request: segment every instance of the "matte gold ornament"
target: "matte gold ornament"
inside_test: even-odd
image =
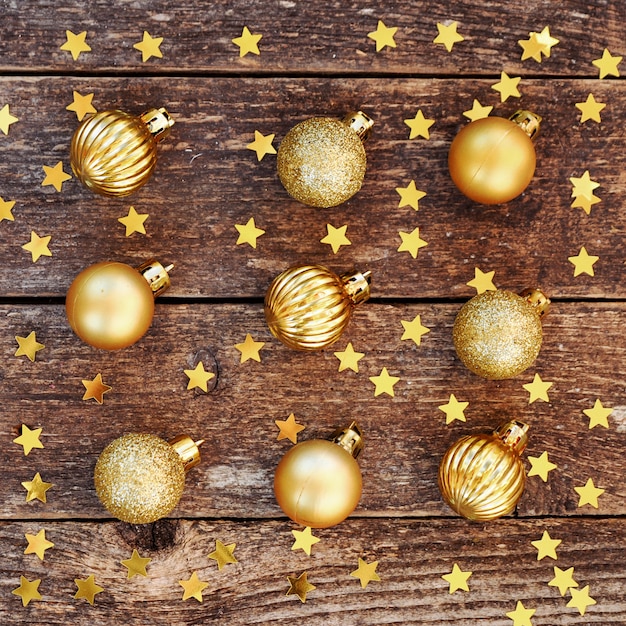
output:
[[[366,172],[366,155],[363,144],[369,135],[373,122],[363,111],[349,113],[343,120],[325,117],[310,118],[298,124],[291,129],[280,144],[277,155],[277,165],[279,178],[287,191],[292,197],[306,205],[322,208],[333,207],[346,201],[360,190]]]
[[[488,117],[472,121],[460,131],[451,144],[448,159],[449,168],[452,179],[461,192],[474,201],[484,204],[497,204],[510,201],[524,191],[533,177],[536,164],[536,156],[532,140],[539,131],[541,117],[529,111],[519,110],[508,119],[497,117]]]
[[[362,481],[360,469],[355,459],[361,452],[363,445],[362,434],[356,422],[352,422],[349,426],[336,432],[330,441],[317,439],[301,442],[291,448],[283,457],[276,468],[274,484],[275,497],[280,507],[290,519],[302,525],[314,528],[326,528],[340,523],[355,509],[360,499],[362,488]]]
[[[186,472],[200,462],[199,447],[204,441],[194,442],[189,436],[180,436],[168,442],[153,434],[137,433],[130,433],[112,441],[102,452],[95,466],[94,479],[96,494],[106,509],[114,516],[123,521],[135,524],[141,524],[153,522],[167,515],[176,507],[183,493]]]
[[[135,269],[125,263],[111,262],[103,262],[92,265],[81,272],[73,281],[66,296],[66,314],[72,330],[85,342],[95,347],[110,350],[114,350],[126,347],[138,341],[150,327],[154,312],[154,299],[168,288],[170,283],[168,272],[173,266],[163,267],[157,260],[150,260]]]
[[[468,369],[482,377],[496,380],[513,378],[528,368],[538,356],[542,342],[541,318],[548,312],[550,301],[539,289],[527,289],[519,295],[506,290],[486,291],[474,297],[464,304],[457,315],[453,329],[453,340],[458,356]]]
[[[169,135],[170,129],[174,122],[165,108],[150,110],[137,117],[119,110],[111,110],[100,112],[82,122],[73,135],[70,148],[71,166],[76,176],[92,191],[106,196],[121,197],[126,196],[136,191],[148,181],[156,165],[157,155],[157,144]]]
[[[527,444],[528,425],[517,421],[510,421],[503,424],[492,434],[469,435],[461,438],[447,450],[440,464],[438,478],[440,491],[446,503],[455,511],[470,520],[483,521],[492,520],[513,512],[523,492],[525,485],[525,475],[524,466],[520,456]]]
[[[318,265],[305,265],[293,267],[279,274],[272,282],[265,296],[265,316],[272,334],[289,347],[299,350],[320,350],[330,345],[337,340],[349,322],[354,307],[369,298],[371,277],[370,271],[364,273],[354,272],[339,276],[325,267]]]

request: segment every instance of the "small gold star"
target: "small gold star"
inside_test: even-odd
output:
[[[522,61],[532,58],[540,64],[542,60],[541,53],[543,49],[543,45],[539,40],[536,32],[531,32],[529,35],[529,39],[525,40],[524,39],[518,40],[518,44],[521,46],[523,51],[521,57]]]
[[[500,92],[501,102],[505,102],[510,97],[520,97],[521,95],[517,87],[522,77],[510,77],[502,70],[500,81],[492,86],[493,90]]]
[[[599,123],[601,122],[600,112],[606,107],[606,103],[597,102],[592,93],[589,93],[586,101],[577,103],[575,105],[581,112],[581,117],[580,122],[581,124],[590,119]]]
[[[458,42],[464,41],[464,37],[457,32],[458,23],[455,21],[447,25],[437,23],[438,35],[432,42],[436,44],[441,44],[445,46],[447,51],[451,52],[454,44]]]
[[[246,148],[256,152],[258,161],[261,161],[266,154],[276,154],[277,152],[272,144],[275,134],[272,134],[265,136],[255,129],[255,138],[253,142],[247,144]]]
[[[340,362],[338,371],[341,372],[348,368],[357,373],[359,370],[358,363],[365,355],[365,353],[355,352],[351,341],[347,345],[345,350],[341,352],[334,352],[334,356],[338,358]]]
[[[236,245],[247,243],[253,248],[257,248],[257,239],[264,234],[266,231],[256,227],[254,217],[251,217],[245,225],[235,224],[235,227],[239,233],[239,236],[236,242]]]
[[[311,527],[306,526],[303,531],[293,530],[291,531],[295,539],[291,549],[292,550],[302,549],[306,554],[310,556],[312,547],[314,545],[320,541],[320,539],[312,534]]]
[[[549,586],[557,586],[562,597],[566,595],[567,590],[573,587],[578,587],[578,583],[573,579],[574,566],[566,570],[561,570],[558,566],[554,566],[554,578],[548,582]]]
[[[477,99],[473,99],[473,104],[471,109],[463,112],[463,115],[468,118],[472,121],[485,118],[489,116],[490,112],[493,110],[493,106],[485,106],[481,105]]]
[[[405,320],[401,320],[401,323],[404,329],[404,332],[400,340],[413,340],[418,347],[421,343],[421,337],[430,331],[430,329],[422,325],[420,316],[418,313],[413,320],[409,321]]]
[[[290,587],[286,594],[287,595],[297,595],[303,604],[306,602],[307,593],[317,588],[308,582],[307,577],[307,573],[306,571],[296,577],[287,576],[290,586]]]
[[[49,249],[48,245],[51,239],[51,235],[40,237],[35,231],[31,231],[31,240],[27,243],[21,246],[21,248],[31,253],[32,261],[36,263],[41,256],[53,256]]]
[[[601,185],[590,178],[590,174],[587,169],[581,177],[570,177],[569,179],[573,186],[572,197],[584,196],[588,199],[592,199],[594,196],[593,191]]]
[[[543,381],[538,373],[535,373],[533,381],[523,385],[523,388],[528,391],[530,395],[529,400],[529,404],[531,404],[539,399],[549,403],[548,389],[552,387],[553,383]]]
[[[337,228],[327,223],[327,235],[319,241],[322,243],[331,245],[334,254],[337,253],[341,246],[351,245],[351,241],[346,237],[347,224]]]
[[[81,380],[86,390],[82,398],[84,400],[95,399],[98,404],[103,404],[103,395],[113,388],[103,382],[101,373],[99,372],[93,380]]]
[[[37,352],[45,348],[44,344],[42,344],[36,341],[36,335],[35,331],[31,331],[27,337],[15,336],[17,342],[19,347],[14,354],[14,356],[27,356],[31,362],[35,362],[35,356]]]
[[[419,233],[419,227],[417,227],[410,233],[402,231],[398,231],[402,242],[397,251],[400,252],[404,251],[409,252],[414,259],[418,257],[418,250],[428,245],[427,242],[420,238]]]
[[[0,222],[4,220],[10,221],[14,221],[14,217],[12,213],[12,210],[16,202],[17,201],[6,201],[0,197]]]
[[[258,44],[262,37],[262,34],[252,34],[247,26],[243,26],[242,35],[239,37],[232,39],[232,43],[239,47],[239,54],[240,58],[245,56],[249,53],[260,55]]]
[[[386,45],[392,48],[396,48],[396,43],[394,39],[394,36],[398,29],[397,27],[387,27],[382,20],[378,20],[377,29],[367,34],[367,37],[375,41],[376,45],[376,52],[380,52]]]
[[[21,435],[14,439],[13,442],[23,446],[24,455],[26,456],[35,448],[43,450],[44,446],[39,439],[43,428],[39,428],[31,430],[26,424],[22,424],[21,429]]]
[[[577,196],[574,200],[571,205],[572,208],[582,208],[584,212],[588,215],[590,214],[592,206],[602,201],[600,198],[592,194],[590,199],[583,195]]]
[[[380,374],[381,375],[369,377],[369,380],[375,385],[374,398],[384,393],[394,398],[394,386],[400,379],[399,377],[391,376],[388,372],[386,367],[383,367]]]
[[[59,47],[62,50],[71,52],[73,60],[77,60],[79,56],[82,52],[90,52],[91,50],[90,46],[86,42],[86,37],[87,33],[86,31],[76,34],[69,30],[65,30],[67,41]]]
[[[599,260],[599,257],[594,255],[589,255],[586,250],[585,246],[582,246],[578,255],[568,257],[569,262],[574,265],[574,277],[575,277],[583,273],[587,274],[593,277],[594,273],[593,265]]]
[[[240,363],[243,363],[250,359],[261,362],[261,358],[259,353],[265,344],[264,342],[255,342],[249,333],[248,333],[245,338],[244,342],[235,345],[236,349],[241,352]]]
[[[598,499],[605,491],[605,489],[595,487],[593,479],[589,478],[584,486],[578,487],[574,487],[574,490],[580,495],[578,506],[579,508],[587,504],[588,504],[597,509],[598,507]]]
[[[204,368],[202,361],[200,361],[194,369],[185,369],[184,372],[188,377],[189,379],[187,387],[188,390],[193,389],[197,387],[201,389],[205,392],[208,392],[208,387],[207,382],[216,376],[211,372],[207,372]]]
[[[279,430],[276,440],[289,439],[293,444],[297,443],[297,437],[298,433],[305,429],[305,426],[296,422],[294,413],[291,413],[287,420],[275,420],[275,423]]]
[[[576,607],[579,611],[580,615],[584,615],[586,611],[587,607],[597,604],[596,600],[589,596],[589,585],[586,585],[583,589],[570,588],[571,599],[566,606],[569,607]]]
[[[10,108],[9,104],[5,104],[0,111],[0,130],[6,135],[8,135],[10,125],[20,120],[18,118],[10,114],[9,108]]]
[[[529,477],[537,475],[545,482],[547,482],[549,472],[557,468],[557,465],[549,461],[547,451],[545,451],[538,457],[527,456],[527,457],[531,465],[527,475]]]
[[[74,597],[76,599],[85,598],[92,606],[94,603],[95,595],[104,591],[104,588],[96,584],[94,575],[92,573],[87,579],[73,579],[78,589]]]
[[[476,289],[477,295],[487,291],[496,291],[497,289],[492,281],[496,271],[483,272],[477,267],[474,268],[475,274],[475,278],[465,284]]]
[[[463,411],[469,406],[469,402],[459,402],[456,398],[454,394],[450,394],[449,402],[446,404],[438,406],[438,409],[446,414],[446,425],[456,420],[465,422],[466,418]]]
[[[227,544],[223,544],[220,540],[216,540],[216,549],[208,555],[208,558],[216,561],[218,566],[218,570],[221,570],[226,564],[233,563],[237,563],[238,561],[233,554],[236,547],[236,543]]]
[[[63,164],[61,160],[53,167],[43,165],[43,169],[45,174],[44,181],[40,184],[43,186],[51,185],[55,188],[57,192],[61,192],[63,182],[71,179],[71,176],[63,171]]]
[[[32,481],[26,481],[21,483],[23,487],[27,490],[26,502],[37,499],[46,504],[46,493],[54,484],[42,481],[39,471],[37,472]]]
[[[416,188],[415,180],[411,180],[407,187],[398,187],[394,189],[400,196],[400,200],[398,206],[400,208],[408,205],[417,211],[419,208],[418,202],[428,194]]]
[[[531,543],[538,551],[537,560],[541,560],[547,556],[555,560],[557,559],[556,549],[563,541],[559,539],[552,539],[550,536],[548,531],[544,531],[541,540],[531,541]]]
[[[128,559],[120,561],[120,564],[127,568],[127,579],[131,579],[136,575],[140,575],[146,577],[148,576],[146,569],[146,566],[150,563],[152,559],[147,557],[141,557],[136,549],[133,549],[132,556]]]
[[[138,214],[133,206],[129,206],[129,211],[127,216],[118,219],[118,222],[122,223],[126,227],[125,236],[127,237],[136,232],[143,234],[147,234],[143,223],[149,218],[149,214]]]
[[[537,610],[535,609],[526,609],[521,601],[517,601],[516,607],[515,611],[510,612],[506,613],[506,616],[513,620],[513,626],[532,626],[531,618]]]
[[[12,591],[13,594],[21,598],[23,606],[27,606],[32,601],[40,601],[42,597],[38,590],[41,579],[37,579],[30,581],[22,575],[20,575],[20,586]]]
[[[350,573],[350,576],[360,579],[361,588],[366,588],[369,582],[382,580],[376,572],[376,569],[378,565],[378,561],[375,561],[368,563],[360,557],[358,559],[358,568]]]
[[[472,571],[465,571],[461,570],[457,563],[454,563],[453,568],[451,573],[442,575],[442,578],[449,583],[449,594],[453,593],[457,590],[469,591],[467,581],[472,574]]]
[[[133,44],[133,48],[139,50],[142,54],[142,62],[145,62],[153,56],[157,58],[162,58],[163,56],[160,50],[160,46],[163,41],[163,37],[152,37],[148,31],[144,31],[142,41]]]
[[[555,38],[551,36],[549,26],[545,26],[540,33],[530,33],[535,35],[537,40],[542,46],[541,52],[547,57],[550,57],[551,53],[551,48],[558,44],[560,40]]]
[[[202,591],[209,586],[207,582],[199,580],[196,571],[194,571],[188,580],[179,580],[179,583],[184,589],[182,600],[184,601],[190,598],[195,598],[198,602],[202,603],[203,601]]]
[[[599,78],[602,79],[609,75],[620,77],[618,66],[622,60],[622,56],[612,56],[606,47],[601,58],[592,61],[593,65],[599,68]]]
[[[590,418],[589,427],[587,428],[591,429],[598,425],[609,428],[608,417],[613,411],[613,408],[604,407],[602,403],[599,399],[596,399],[593,408],[589,409],[584,409],[583,413]]]
[[[66,110],[75,112],[79,123],[88,114],[94,114],[98,111],[93,107],[92,102],[95,93],[90,93],[83,96],[78,92],[74,90],[73,93],[73,102],[65,108]]]
[[[45,551],[55,546],[54,543],[47,540],[45,536],[45,529],[41,529],[36,535],[25,533],[25,537],[28,542],[28,545],[24,551],[24,554],[36,554],[41,561],[44,561]]]
[[[422,137],[428,140],[430,137],[429,128],[435,123],[434,119],[425,118],[420,108],[414,118],[405,119],[404,122],[410,129],[409,139],[413,139],[417,137]]]

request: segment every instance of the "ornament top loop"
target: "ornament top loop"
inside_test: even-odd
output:
[[[522,422],[513,420],[502,424],[493,432],[506,445],[519,454],[523,453],[528,441],[528,435],[529,425]]]
[[[332,442],[340,446],[352,455],[352,457],[356,459],[362,451],[363,447],[363,439],[361,431],[356,421],[352,421],[347,427],[337,430],[332,436]]]
[[[165,268],[160,262],[155,259],[150,259],[142,264],[137,270],[144,278],[148,283],[152,291],[155,298],[160,295],[170,287],[170,280],[168,272],[172,270],[174,266],[172,263]]]
[[[371,118],[361,111],[349,112],[343,119],[343,122],[352,128],[364,143],[369,138],[374,122]]]
[[[344,285],[344,289],[354,305],[357,305],[369,299],[370,295],[371,275],[371,271],[368,270],[362,273],[355,270],[354,271],[341,275],[340,277]]]
[[[520,109],[512,114],[508,119],[516,124],[527,134],[530,139],[535,139],[539,131],[542,117],[528,110]]]
[[[551,301],[539,288],[528,288],[521,292],[520,296],[526,299],[529,304],[533,306],[534,309],[541,319],[549,312]]]
[[[183,464],[183,469],[186,472],[200,463],[201,459],[199,447],[204,443],[204,440],[195,441],[190,437],[186,435],[179,435],[168,442],[174,449],[179,456]]]
[[[174,121],[168,112],[164,107],[158,109],[152,108],[140,115],[141,120],[147,125],[149,131],[158,143],[169,135],[171,127],[174,125]]]

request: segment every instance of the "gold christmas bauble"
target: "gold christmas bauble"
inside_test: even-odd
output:
[[[456,318],[453,328],[453,341],[458,356],[468,369],[482,377],[496,380],[513,378],[528,368],[538,356],[542,342],[542,332],[541,317],[548,311],[550,300],[539,290],[527,290],[520,295],[504,290],[484,292],[474,297],[462,306]]]
[[[354,306],[369,298],[371,277],[369,271],[364,273],[356,272],[339,276],[330,270],[320,265],[305,265],[290,268],[277,276],[272,282],[265,296],[265,316],[272,334],[289,347],[299,350],[320,350],[330,345],[338,339],[350,320]]]
[[[452,179],[461,192],[474,201],[484,204],[497,204],[510,201],[524,191],[533,177],[536,164],[536,156],[531,137],[537,134],[541,117],[527,111],[518,111],[509,119],[497,117],[489,117],[472,121],[460,131],[451,144],[448,157],[449,169]]]
[[[513,512],[523,492],[525,485],[525,471],[520,455],[526,446],[528,425],[514,420],[501,425],[493,434],[482,434],[465,436],[460,439],[447,450],[440,464],[438,477],[439,487],[444,500],[453,510],[470,520],[485,521],[492,520]]]
[[[119,110],[111,110],[100,112],[84,120],[76,130],[71,140],[70,153],[71,167],[78,179],[92,191],[107,196],[122,197],[133,193],[147,182],[156,166],[158,142],[165,138],[174,122],[165,108],[150,110],[138,117]]]
[[[354,422],[346,428],[334,434],[332,441],[316,439],[298,443],[285,454],[276,468],[274,484],[275,497],[280,507],[290,519],[300,524],[314,528],[326,528],[340,523],[355,509],[360,499],[362,488],[362,481],[360,469],[355,459],[362,449],[362,438],[358,425]]]
[[[150,523],[167,515],[176,507],[183,493],[186,471],[200,462],[199,445],[203,442],[195,442],[187,436],[178,437],[169,443],[155,435],[149,434],[130,433],[111,442],[101,453],[95,466],[94,479],[96,494],[106,509],[114,516],[123,521],[135,524]]]
[[[373,121],[361,111],[349,114],[342,120],[324,117],[308,119],[298,124],[291,129],[280,144],[277,155],[277,165],[279,178],[287,191],[292,197],[306,205],[323,208],[333,207],[346,201],[360,190],[366,172],[366,154],[362,143],[369,134]]]
[[[135,269],[125,263],[111,262],[103,262],[92,265],[81,272],[73,281],[66,295],[66,315],[72,330],[85,342],[95,347],[110,350],[114,350],[126,347],[134,343],[142,337],[151,325],[154,311],[154,299],[169,286],[168,270],[172,267],[165,268],[156,261],[152,260]]]

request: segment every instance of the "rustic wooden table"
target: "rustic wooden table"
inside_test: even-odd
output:
[[[626,624],[625,358],[624,203],[626,172],[623,79],[600,79],[593,63],[605,50],[625,56],[626,5],[620,0],[512,3],[470,0],[458,2],[248,2],[244,0],[176,3],[165,0],[58,2],[1,2],[0,101],[18,120],[0,138],[0,197],[16,204],[0,223],[1,466],[0,619],[1,624],[474,624],[497,625]],[[326,436],[350,419],[359,419],[366,441],[360,461],[365,485],[359,507],[345,523],[313,533],[321,539],[309,555],[291,549],[297,525],[284,518],[273,497],[273,470],[291,443],[277,438],[276,422],[292,414],[306,427],[299,440]],[[136,114],[152,106],[166,106],[176,121],[151,181],[131,198],[109,199],[93,195],[72,178],[59,191],[43,185],[43,165],[69,168],[69,144],[78,116],[67,109],[75,92],[92,94],[95,109],[120,108]],[[334,209],[313,210],[289,198],[277,178],[274,154],[258,159],[247,147],[256,132],[275,135],[275,148],[294,124],[313,115],[339,116],[359,107],[375,120],[364,187],[353,199]],[[516,291],[539,284],[553,299],[540,356],[532,368],[512,380],[486,381],[466,371],[455,355],[450,332],[458,307],[476,292],[468,284],[476,268],[495,272],[495,285]],[[454,515],[441,500],[436,481],[439,458],[463,434],[489,431],[510,417],[531,425],[525,459],[546,453],[557,467],[546,479],[531,475],[515,514],[492,523],[471,523]],[[106,443],[129,431],[150,432],[168,439],[182,433],[205,439],[202,464],[189,473],[182,501],[167,519],[137,527],[112,519],[95,496],[92,470]],[[136,266],[152,256],[175,264],[170,291],[158,300],[153,326],[140,342],[119,352],[102,352],[81,342],[70,330],[64,312],[64,295],[77,272],[96,261],[117,260]],[[461,196],[448,177],[447,151],[475,98],[503,117],[524,106],[544,116],[535,177],[524,195],[504,205],[480,206]],[[293,352],[272,337],[265,323],[262,299],[272,277],[293,264],[315,262],[341,272],[355,267],[373,272],[372,299],[358,308],[346,333],[333,347],[318,353]],[[556,567],[574,570],[574,579],[596,601],[583,615],[552,585]],[[519,41],[547,26],[560,41],[542,63],[521,59]],[[600,186],[590,215],[572,205],[570,179],[587,171]],[[420,109],[435,121],[428,138],[409,139],[405,121]],[[187,389],[186,370],[201,362],[214,374],[207,392]],[[37,473],[52,485],[45,502],[26,502],[22,485]],[[100,374],[112,389],[101,404],[84,399],[82,381]],[[369,37],[379,19],[396,28],[396,48],[376,49]],[[520,78],[521,97],[501,102],[494,86],[503,71]],[[451,51],[433,43],[438,25],[455,21],[463,38]],[[41,429],[42,448],[25,455],[14,441],[23,425]],[[92,575],[103,590],[92,605],[77,599],[74,579]],[[25,552],[26,535],[43,530],[54,545],[42,560]],[[134,47],[145,31],[162,38],[161,57],[145,61]],[[34,362],[16,355],[16,338],[33,332],[44,346]],[[417,211],[400,206],[396,190],[412,181],[426,193]],[[240,57],[233,41],[245,27],[262,36],[257,54]],[[400,233],[417,227],[427,244],[416,257],[399,251]],[[571,262],[582,246],[599,258],[593,275],[574,276]],[[363,589],[353,576],[359,558],[378,562],[379,579]],[[375,395],[370,378],[385,368],[399,378],[394,395]],[[605,105],[600,122],[580,122],[579,104],[591,93]],[[237,231],[251,216],[265,232],[255,246],[236,245]],[[236,544],[236,562],[219,569],[208,556],[218,541]],[[119,221],[132,207],[148,216],[145,233],[128,236]],[[306,571],[314,587],[304,604],[288,592],[288,578]],[[338,371],[337,352],[350,343],[364,355],[357,371]],[[195,573],[207,584],[202,602],[182,599],[181,581]],[[15,591],[22,576],[40,582],[41,600],[23,606]],[[525,388],[536,372],[552,384],[548,401],[530,402]],[[128,580],[121,562],[135,550],[151,560],[146,573]],[[334,253],[322,240],[327,225],[344,226],[351,244]],[[235,347],[248,334],[262,343],[261,360],[242,363]],[[419,346],[402,338],[402,322],[418,316],[429,330]],[[465,421],[447,422],[440,408],[452,395],[468,403]],[[33,232],[50,237],[49,252],[35,262],[23,248]],[[85,35],[91,50],[74,59],[63,46],[67,30]],[[604,491],[595,507],[580,504],[576,490],[590,478]],[[612,410],[607,427],[590,427],[586,414],[597,399]],[[455,565],[471,573],[468,590],[450,593],[446,575]],[[546,532],[560,541],[557,560],[539,557],[535,542]],[[535,615],[510,617],[519,601]]]

